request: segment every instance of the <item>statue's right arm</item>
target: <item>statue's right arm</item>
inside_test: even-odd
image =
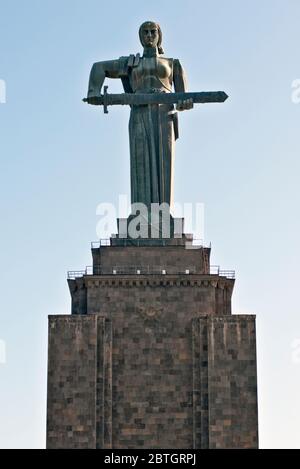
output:
[[[115,60],[105,61],[95,63],[92,67],[90,74],[88,92],[87,98],[89,103],[93,105],[93,98],[101,96],[101,92],[102,86],[106,77],[111,78],[121,78],[122,73],[121,68],[120,59]]]

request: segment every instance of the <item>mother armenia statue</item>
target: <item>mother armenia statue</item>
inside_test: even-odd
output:
[[[187,87],[185,73],[178,59],[168,58],[163,57],[162,34],[160,26],[156,22],[148,21],[142,24],[139,29],[139,35],[143,50],[143,55],[138,54],[122,57],[118,59],[98,62],[93,65],[90,76],[88,95],[84,101],[90,104],[103,104],[106,113],[108,104],[129,104],[131,108],[129,127],[130,152],[131,194],[131,203],[144,203],[148,208],[153,203],[165,203],[171,206],[173,193],[173,175],[174,143],[178,136],[178,122],[177,111],[187,110],[193,107],[194,102],[224,102],[228,96],[222,91],[212,92],[186,93]],[[104,95],[100,94],[105,77],[121,79],[125,93],[118,95],[108,95],[104,86]],[[173,85],[175,92],[171,92]]]

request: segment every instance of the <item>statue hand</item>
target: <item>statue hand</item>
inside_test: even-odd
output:
[[[191,98],[192,99],[188,99],[181,101],[179,101],[176,106],[176,110],[181,111],[192,109],[194,105],[193,103],[193,99]]]

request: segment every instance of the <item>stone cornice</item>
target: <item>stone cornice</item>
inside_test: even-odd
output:
[[[112,288],[123,287],[127,288],[132,287],[143,287],[147,286],[154,287],[209,287],[232,290],[234,285],[235,280],[215,275],[190,274],[186,275],[170,275],[167,274],[163,275],[103,275],[99,276],[93,275],[87,275],[74,281],[77,287],[82,287],[82,281],[86,288],[110,287]]]
[[[216,315],[205,315],[197,316],[192,319],[193,322],[198,321],[202,321],[204,320],[214,324],[219,323],[227,323],[225,324],[232,323],[238,323],[242,320],[246,322],[251,322],[251,323],[255,322],[256,316],[255,314],[232,314],[228,315],[224,315],[222,316]]]

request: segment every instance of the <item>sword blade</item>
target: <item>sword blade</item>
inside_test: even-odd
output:
[[[203,92],[192,92],[170,93],[132,93],[112,94],[106,93],[106,94],[91,98],[84,98],[83,101],[90,104],[107,106],[114,105],[128,105],[132,106],[137,105],[166,104],[176,104],[181,101],[192,99],[194,103],[223,103],[229,96],[223,91],[205,91]]]

